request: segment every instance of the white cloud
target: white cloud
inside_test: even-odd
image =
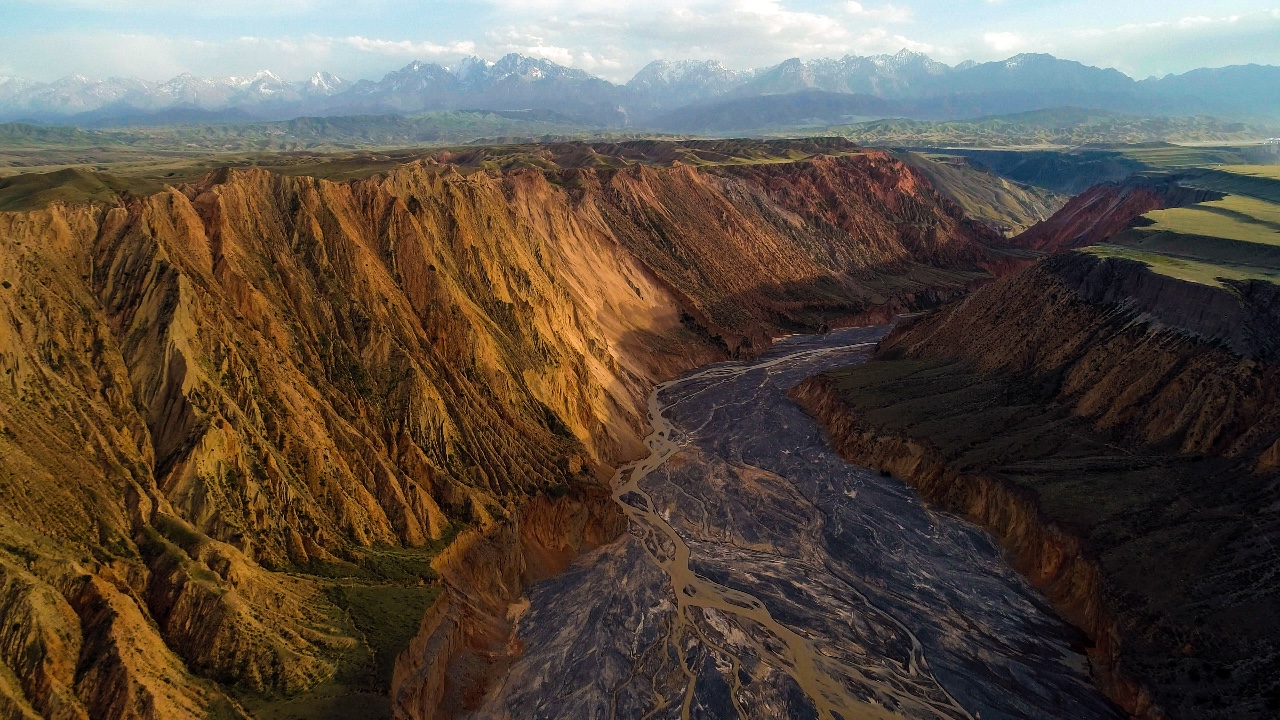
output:
[[[358,50],[386,55],[419,59],[426,59],[444,56],[467,55],[475,52],[476,46],[473,41],[459,41],[447,44],[440,44],[429,42],[417,42],[409,40],[396,40],[372,39],[359,36],[353,36],[342,39],[344,43]]]
[[[135,75],[158,80],[185,71],[208,75],[244,74],[268,67],[281,76],[301,78],[323,68],[347,77],[377,77],[412,59],[449,63],[471,53],[492,59],[509,52],[535,55],[584,69],[611,80],[623,81],[652,59],[716,59],[733,68],[761,67],[795,56],[805,59],[914,50],[951,64],[965,59],[998,60],[1020,51],[1036,51],[1142,74],[1242,62],[1280,62],[1280,6],[1239,14],[1235,0],[1078,0],[1072,3],[930,0],[613,0],[607,3],[560,0],[147,0],[0,0],[0,67],[6,72],[45,80],[72,72],[98,76]],[[31,23],[6,32],[5,20],[42,16],[49,31]],[[121,33],[117,27],[150,28]]]
[[[1136,76],[1184,71],[1196,66],[1218,66],[1256,62],[1280,62],[1280,44],[1275,41],[1280,35],[1280,8],[1243,15],[1224,15],[1220,16],[1190,15],[1137,23],[1130,22],[1108,27],[1087,27],[1063,33],[1058,37],[1059,54],[1095,64],[1111,66]]]
[[[1013,52],[1025,47],[1027,43],[1026,39],[1018,33],[1007,31],[1001,32],[988,32],[983,35],[983,40],[986,45],[997,52],[1002,53]]]
[[[910,7],[887,4],[876,7],[868,7],[858,2],[850,2],[845,5],[846,12],[859,18],[891,23],[902,23],[911,21],[914,13]]]
[[[211,3],[204,0],[25,0],[28,4],[45,6],[56,9],[79,10],[123,15],[137,13],[160,14],[177,14],[190,17],[273,17],[288,15],[297,15],[322,10],[329,6],[336,6],[340,4],[334,0],[271,0],[267,3],[260,0],[217,0]]]
[[[469,39],[445,43],[371,38],[360,36],[339,37],[311,36],[277,38],[246,36],[217,41],[143,34],[61,32],[24,36],[6,43],[15,74],[45,80],[76,73],[93,77],[134,76],[150,80],[164,80],[184,72],[210,76],[247,75],[266,68],[285,78],[304,78],[323,68],[348,77],[378,77],[402,63],[417,59],[449,63],[478,49]],[[75,54],[48,54],[48,47],[75,47]]]
[[[574,65],[574,53],[569,49],[552,45],[535,45],[524,48],[525,52],[524,54],[547,59],[562,65]]]

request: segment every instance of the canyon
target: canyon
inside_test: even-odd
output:
[[[1275,284],[1253,280],[1200,284],[1161,274],[1137,260],[1077,252],[1049,258],[1021,274],[1005,278],[932,315],[898,326],[868,363],[817,375],[796,387],[791,395],[819,420],[844,458],[903,477],[938,506],[967,516],[994,532],[1013,555],[1017,566],[1090,641],[1089,657],[1101,686],[1133,717],[1266,718],[1278,706],[1277,655],[1274,539],[1280,528],[1274,502],[1280,423],[1277,407]]]
[[[1268,166],[1132,170],[1120,152],[889,151],[817,137],[805,140],[644,140],[493,145],[346,155],[266,154],[219,169],[194,162],[20,175],[0,183],[0,628],[0,715],[27,718],[390,718],[641,717],[1260,718],[1280,707],[1275,491],[1280,459],[1280,323],[1275,244],[1280,187]],[[1163,147],[1133,150],[1146,159],[1169,155]]]
[[[631,522],[626,538],[582,557],[564,574],[533,587],[516,635],[524,650],[499,686],[467,717],[935,718],[1124,717],[1092,684],[1078,637],[1008,564],[993,539],[958,517],[934,511],[900,480],[848,464],[834,453],[812,420],[784,396],[792,386],[816,372],[864,360],[887,328],[865,328],[785,339],[755,361],[721,363],[658,386],[650,401],[649,456],[620,469],[613,490]]]
[[[321,169],[229,168],[146,192],[113,180],[91,199],[69,194],[44,204],[29,194],[0,219],[0,566],[3,570],[0,706],[11,716],[73,718],[275,717],[295,712],[433,718],[448,686],[464,699],[482,691],[516,654],[492,651],[511,638],[508,610],[527,584],[562,571],[574,556],[622,535],[627,522],[604,488],[613,467],[643,455],[648,396],[657,383],[708,362],[759,355],[781,334],[876,322],[958,297],[1022,257],[891,153],[820,141],[579,144],[430,152],[400,163],[335,163]]]

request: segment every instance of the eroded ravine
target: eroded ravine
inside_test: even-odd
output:
[[[629,536],[582,559],[563,575],[533,587],[519,639],[525,652],[476,717],[759,718],[773,717],[872,718],[1115,717],[1115,712],[1089,683],[1084,658],[1069,648],[1074,636],[1009,567],[989,538],[962,520],[932,512],[897,480],[845,464],[828,449],[815,426],[784,397],[787,389],[813,372],[862,359],[883,331],[868,329],[786,340],[756,363],[717,365],[659,386],[649,398],[649,456],[618,471],[613,494],[631,519]]]

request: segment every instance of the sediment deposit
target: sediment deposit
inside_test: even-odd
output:
[[[1008,564],[992,538],[959,518],[934,510],[898,479],[846,463],[830,449],[815,423],[785,397],[789,388],[810,374],[864,360],[884,329],[864,329],[788,339],[754,362],[718,364],[658,387],[650,402],[649,456],[620,469],[613,488],[631,523],[627,537],[578,559],[565,573],[533,586],[515,638],[524,649],[501,684],[470,713],[474,718],[636,717],[847,718],[1114,718],[1122,716],[1088,680],[1086,659],[1075,648],[1080,636],[1054,616],[1047,604]]]

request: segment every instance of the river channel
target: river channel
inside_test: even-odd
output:
[[[846,463],[833,452],[815,423],[785,396],[789,389],[813,373],[864,361],[887,328],[865,328],[784,339],[756,362],[715,364],[659,386],[650,397],[650,456],[619,470],[612,487],[630,520],[628,535],[577,560],[565,573],[530,587],[517,635],[524,651],[473,718],[816,718],[843,720],[882,718],[1123,718],[1090,681],[1079,637],[1015,571],[995,540],[971,523],[927,506],[903,481]]]

